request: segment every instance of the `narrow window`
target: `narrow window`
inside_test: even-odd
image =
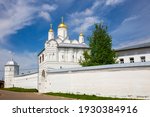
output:
[[[134,58],[132,58],[134,57],[130,58],[130,63],[134,63]]]
[[[141,56],[141,62],[146,62],[146,60],[145,56]]]
[[[62,60],[64,58],[63,54],[62,56]]]
[[[40,58],[40,64],[41,62],[41,56]]]
[[[42,54],[42,61],[44,61],[44,54]]]
[[[120,59],[120,63],[123,64],[124,63],[124,59]]]
[[[42,73],[42,77],[46,78],[45,77],[45,71],[43,69]]]
[[[74,59],[74,55],[72,55],[73,60]]]

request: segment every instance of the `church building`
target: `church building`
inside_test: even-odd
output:
[[[89,48],[89,47],[84,41],[84,37],[83,33],[80,33],[78,39],[70,39],[69,35],[68,34],[68,28],[66,24],[64,22],[62,17],[62,20],[60,24],[59,23],[57,32],[56,36],[52,28],[52,23],[48,33],[48,38],[46,42],[45,41],[45,46],[43,50],[38,54],[39,66],[40,70],[38,71],[49,69],[58,69],[74,67],[80,67],[79,62],[79,60],[83,59],[83,52]]]

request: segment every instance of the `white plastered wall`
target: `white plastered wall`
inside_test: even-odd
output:
[[[37,89],[38,79],[38,73],[34,73],[34,74],[27,75],[14,77],[13,80],[13,84],[12,82],[13,86],[14,87],[18,87],[25,88],[29,88],[27,89],[33,88]]]
[[[44,81],[45,89],[41,90],[38,91],[43,92],[53,92],[72,93],[76,93],[94,95],[104,96],[119,97],[146,98],[150,98],[150,69],[129,69],[104,70],[100,70],[92,71],[93,70],[88,71],[84,71],[80,72],[81,71],[76,72],[58,73],[48,73],[45,82]]]

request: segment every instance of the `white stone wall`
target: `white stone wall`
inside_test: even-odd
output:
[[[72,93],[86,94],[93,95],[106,96],[117,97],[142,98],[149,98],[150,100],[150,66],[147,70],[147,68],[138,68],[134,67],[136,68],[128,68],[108,69],[83,71],[73,72],[69,71],[64,73],[60,72],[56,73],[47,73],[47,77],[43,80],[43,84],[44,88],[39,89],[39,92],[45,93],[46,92],[53,92]]]
[[[71,48],[59,48],[58,53],[59,62],[71,62],[78,63],[81,58],[83,59],[83,53],[85,49],[81,49]]]
[[[28,88],[28,89],[33,88],[37,89],[38,87],[37,88],[38,84],[37,86],[38,82],[38,73],[34,73],[34,74],[27,75],[14,77],[13,79],[12,86],[15,87]]]

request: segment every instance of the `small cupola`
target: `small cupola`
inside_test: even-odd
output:
[[[79,36],[79,43],[84,43],[84,37],[83,33],[80,33]]]
[[[50,28],[48,34],[48,40],[54,39],[54,32],[52,28],[52,24],[50,24]]]

